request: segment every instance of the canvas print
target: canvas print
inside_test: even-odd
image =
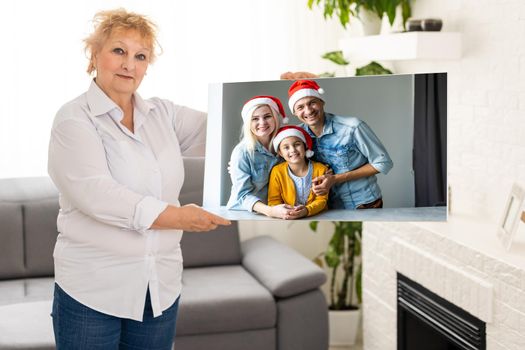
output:
[[[209,94],[209,107],[204,198],[204,207],[233,220],[313,220],[446,221],[447,209],[446,150],[446,122],[447,104],[446,73],[414,74],[319,79],[289,80],[211,84]]]

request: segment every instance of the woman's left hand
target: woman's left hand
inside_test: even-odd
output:
[[[220,225],[231,225],[230,221],[209,212],[194,204],[190,204],[180,207],[170,205],[159,215],[152,225],[150,229],[178,229],[189,232],[203,232],[216,229]]]

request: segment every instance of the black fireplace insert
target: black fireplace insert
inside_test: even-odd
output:
[[[485,323],[457,306],[444,299],[403,275],[397,273],[397,314],[398,350],[486,350],[486,342]]]

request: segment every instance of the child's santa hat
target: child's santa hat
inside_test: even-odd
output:
[[[282,123],[285,124],[289,121],[285,114],[284,108],[280,100],[276,97],[270,96],[260,95],[262,96],[256,96],[247,101],[243,106],[241,114],[244,122],[249,122],[251,118],[254,111],[261,105],[267,105],[271,107],[275,113],[277,113],[282,119]],[[278,122],[281,119],[277,118]]]
[[[305,97],[312,96],[324,101],[324,100],[320,95],[324,94],[324,90],[313,80],[298,80],[290,86],[288,91],[289,101],[288,100],[289,107],[292,113],[294,113],[294,106],[297,101]]]
[[[313,141],[310,135],[303,129],[299,127],[294,125],[286,126],[280,128],[277,133],[273,140],[273,146],[275,151],[279,151],[279,145],[285,138],[293,136],[297,137],[302,140],[305,144],[307,149],[306,152],[306,157],[309,158],[313,156],[314,152],[312,151]]]

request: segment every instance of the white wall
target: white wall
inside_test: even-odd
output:
[[[440,17],[444,22],[443,31],[457,31],[462,33],[463,54],[461,59],[450,61],[418,61],[384,62],[397,73],[435,72],[448,71],[448,178],[451,189],[451,216],[467,216],[473,221],[488,221],[491,225],[499,222],[513,181],[525,186],[525,39],[525,2],[521,0],[415,0],[413,4],[413,17],[418,18]],[[307,256],[314,256],[316,244],[325,244],[331,230],[328,222],[321,230],[325,240],[316,241],[303,223],[294,224],[286,230],[286,223],[257,223],[257,229],[252,229],[255,223],[243,223],[240,227],[245,227],[256,233],[269,233],[286,242],[290,242]],[[410,224],[395,223],[397,230],[414,230]],[[358,23],[350,29],[350,35],[361,34]],[[380,315],[373,322],[384,323]],[[368,272],[375,275],[382,272],[375,270]],[[366,274],[367,261],[365,257],[364,265]],[[375,247],[366,247],[369,252]],[[525,313],[521,310],[521,320]]]
[[[85,72],[87,60],[83,52],[82,40],[91,30],[90,20],[98,10],[120,7],[148,15],[159,27],[159,40],[164,52],[150,69],[139,91],[144,97],[159,96],[202,110],[207,110],[208,82],[266,80],[277,79],[283,71],[308,69],[318,73],[327,70],[330,65],[319,57],[321,53],[337,48],[337,39],[341,30],[336,23],[326,24],[319,12],[308,11],[304,1],[254,0],[190,1],[88,0],[76,1],[54,0],[8,0],[0,2],[0,13],[4,14],[0,25],[2,77],[0,81],[0,178],[46,175],[47,149],[50,128],[55,113],[63,103],[85,92],[91,79]]]
[[[393,237],[404,239],[460,269],[481,277],[493,285],[493,302],[483,302],[484,311],[493,308],[493,317],[487,324],[487,349],[520,349],[524,347],[525,301],[523,270],[515,266],[523,266],[525,257],[513,251],[506,252],[496,239],[496,229],[513,181],[525,186],[525,40],[525,2],[518,0],[495,1],[487,0],[417,0],[413,2],[414,18],[438,17],[444,20],[443,31],[458,31],[462,33],[463,53],[461,60],[447,61],[406,61],[393,63],[396,72],[448,71],[448,179],[452,190],[450,223],[443,224],[443,232],[448,231],[449,240],[442,237],[440,229],[426,232],[411,224],[393,223],[370,223],[365,226],[363,249],[364,253],[364,289],[365,349],[395,349],[396,342],[395,277],[396,257]],[[451,301],[451,294],[456,293],[456,303],[468,310],[468,304],[460,301],[470,300],[461,283],[450,284],[450,280],[437,278],[435,272],[425,268],[432,265],[432,260],[418,264],[427,278],[419,281]],[[461,235],[468,234],[481,245],[491,244],[502,252],[500,257],[494,254],[484,256],[472,243],[452,244]],[[454,221],[460,219],[473,228],[461,231],[455,228]],[[520,240],[514,248],[522,248],[525,237],[516,237]],[[508,264],[504,261],[511,258],[520,263]]]
[[[50,128],[55,114],[61,105],[84,92],[92,79],[85,72],[88,61],[84,53],[82,40],[92,31],[91,20],[96,11],[121,7],[148,15],[159,27],[159,39],[163,52],[149,69],[139,91],[143,97],[158,96],[201,110],[207,110],[209,83],[279,79],[281,72],[306,70],[319,73],[336,69],[333,64],[320,58],[322,53],[338,49],[338,40],[343,30],[336,20],[325,22],[320,9],[308,10],[306,1],[256,0],[192,1],[86,0],[71,1],[61,0],[0,0],[0,12],[4,15],[0,24],[0,40],[2,44],[0,90],[0,178],[36,176],[45,176],[47,172],[47,151]],[[313,234],[303,222],[290,227],[284,222],[261,227],[253,223],[242,223],[243,236],[272,233],[310,258],[317,255],[328,242],[329,234]],[[327,223],[327,232],[332,231]]]
[[[525,40],[525,3],[521,0],[493,1],[485,0],[414,1],[414,18],[440,17],[444,22],[443,31],[458,31],[462,33],[463,54],[462,59],[455,61],[433,61],[395,62],[396,72],[438,71],[448,71],[448,166],[452,213],[468,213],[480,218],[487,217],[494,222],[498,222],[513,182],[518,182],[525,187]]]

